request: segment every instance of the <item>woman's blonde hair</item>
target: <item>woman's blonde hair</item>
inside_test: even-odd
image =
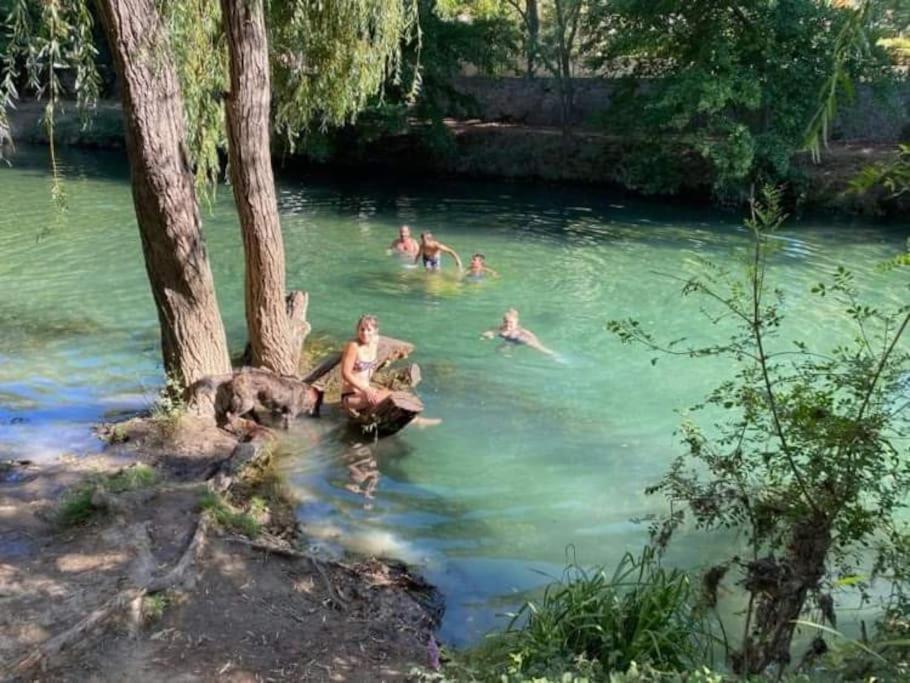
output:
[[[369,314],[363,314],[358,320],[356,325],[355,330],[359,330],[362,326],[366,325],[370,325],[378,329],[379,325],[378,319],[375,315]]]

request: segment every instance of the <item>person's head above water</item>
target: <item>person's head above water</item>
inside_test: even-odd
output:
[[[369,314],[363,314],[358,320],[356,326],[356,332],[358,340],[362,343],[368,343],[373,336],[378,333],[379,324],[376,316]]]
[[[402,225],[399,230],[399,236],[402,241],[407,240],[411,238],[411,233],[409,225]]]
[[[504,313],[503,318],[503,326],[507,328],[512,328],[518,325],[519,318],[519,314],[518,310],[514,308],[510,308]]]
[[[421,233],[421,239],[422,243],[426,244],[430,244],[436,242],[432,232],[426,231]]]
[[[481,266],[485,264],[485,258],[484,254],[478,252],[472,255],[471,260],[471,265],[474,266],[474,265]]]

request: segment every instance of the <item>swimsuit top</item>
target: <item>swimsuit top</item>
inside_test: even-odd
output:
[[[374,359],[370,361],[365,361],[357,358],[353,365],[353,371],[358,373],[370,370],[375,370],[378,364],[378,359]]]

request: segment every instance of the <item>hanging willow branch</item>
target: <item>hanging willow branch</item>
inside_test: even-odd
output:
[[[872,0],[861,0],[856,7],[843,10],[849,14],[838,35],[832,60],[831,72],[822,87],[819,97],[819,105],[807,128],[804,140],[804,146],[816,163],[820,158],[822,146],[827,146],[830,128],[837,113],[838,100],[845,96],[851,100],[854,92],[853,80],[848,68],[851,60],[868,56],[871,50],[869,36],[869,31],[872,18]]]
[[[401,42],[419,37],[417,1],[361,0],[329,0],[322,2],[298,2],[270,3],[270,35],[275,107],[275,126],[292,148],[299,135],[315,123],[321,126],[338,125],[353,119],[373,95],[380,92],[384,81],[390,76],[393,82],[401,82]]]
[[[226,141],[223,95],[228,86],[227,51],[222,28],[220,3],[209,0],[182,0],[178,2],[159,0],[159,9],[168,29],[168,49],[175,61],[183,97],[189,156],[195,171],[197,189],[207,201],[213,200],[220,171],[219,149],[225,149]]]
[[[16,86],[17,81],[24,78],[28,88],[38,99],[47,98],[42,120],[48,135],[52,176],[52,197],[59,208],[64,206],[64,192],[55,149],[55,116],[63,97],[69,95],[60,76],[67,70],[74,75],[74,92],[78,109],[84,114],[83,121],[87,123],[87,113],[95,107],[101,83],[95,64],[97,51],[92,41],[93,20],[85,0],[14,0],[3,26],[8,42],[0,60],[0,157],[5,144],[13,144],[7,112],[21,96]]]

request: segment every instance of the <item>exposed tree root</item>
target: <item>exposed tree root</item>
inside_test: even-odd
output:
[[[320,576],[323,582],[324,586],[332,601],[342,610],[347,609],[348,601],[341,597],[334,588],[320,560],[309,554],[295,550],[286,543],[269,536],[266,540],[253,540],[238,536],[230,536],[225,539],[264,552],[292,559],[308,560]]]
[[[135,607],[145,595],[156,593],[183,585],[189,580],[188,573],[205,543],[208,530],[208,518],[203,515],[198,520],[195,531],[187,547],[174,567],[161,576],[151,578],[142,586],[123,590],[70,628],[44,642],[3,672],[5,679],[21,676],[40,665],[43,670],[53,658],[77,643],[84,640],[87,636],[127,610],[136,611]],[[147,564],[148,559],[140,556],[140,562]],[[141,556],[143,552],[141,544],[139,550]]]

